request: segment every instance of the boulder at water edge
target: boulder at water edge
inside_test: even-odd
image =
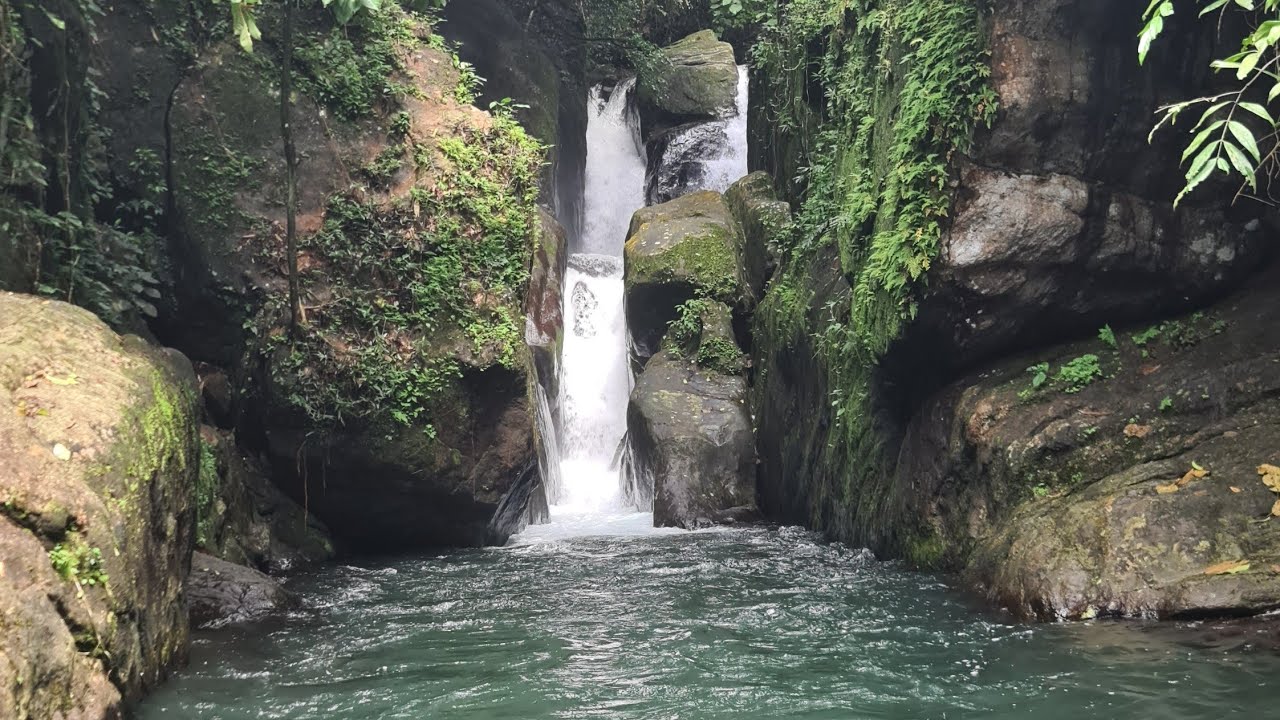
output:
[[[703,190],[663,204],[638,210],[633,216],[625,249],[625,277],[627,320],[638,352],[643,358],[653,354],[680,304],[695,297],[706,297],[735,306],[746,304],[749,300],[741,266],[741,231],[720,194]]]
[[[191,572],[186,584],[191,621],[199,627],[209,628],[258,620],[285,609],[294,602],[294,598],[274,579],[254,569],[227,562],[206,554],[197,552],[193,554]]]
[[[662,49],[656,67],[640,76],[638,86],[642,123],[646,137],[663,128],[689,120],[711,119],[732,108],[736,98],[738,74],[732,47],[727,43],[719,41],[714,32],[705,29]]]
[[[85,309],[29,296],[0,292],[0,474],[0,718],[117,718],[123,705],[160,681],[170,666],[185,657],[189,625],[182,584],[189,567],[194,517],[192,498],[198,464],[194,372],[183,356],[155,349],[134,336],[120,337]]]
[[[693,528],[755,515],[755,461],[754,438],[746,401],[743,356],[733,337],[728,306],[705,299],[684,303],[663,342],[663,351],[651,358],[636,383],[628,410],[628,428],[640,477],[653,483],[654,525]]]

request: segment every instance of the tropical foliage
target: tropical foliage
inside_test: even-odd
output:
[[[1175,204],[1217,174],[1237,177],[1241,182],[1237,197],[1249,197],[1270,202],[1273,195],[1270,182],[1280,170],[1280,161],[1277,157],[1277,122],[1270,108],[1280,96],[1280,54],[1276,51],[1280,38],[1280,0],[1198,0],[1194,2],[1176,2],[1172,0],[1151,0],[1143,16],[1144,24],[1139,36],[1138,59],[1145,63],[1153,46],[1178,8],[1198,5],[1198,18],[1214,21],[1218,28],[1237,27],[1236,21],[1243,20],[1246,29],[1237,53],[1212,61],[1213,69],[1234,75],[1234,88],[1221,93],[1192,99],[1162,107],[1152,135],[1166,127],[1175,126],[1184,113],[1199,116],[1188,131],[1190,138],[1180,158],[1186,166],[1185,185],[1175,200]]]

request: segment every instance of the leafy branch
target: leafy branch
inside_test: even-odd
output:
[[[1188,133],[1192,136],[1179,161],[1187,165],[1184,187],[1174,200],[1175,205],[1218,172],[1243,179],[1235,199],[1245,196],[1270,203],[1258,195],[1259,175],[1267,180],[1270,197],[1270,180],[1280,174],[1277,150],[1280,146],[1276,119],[1268,108],[1280,95],[1280,0],[1200,0],[1199,19],[1217,13],[1219,30],[1227,11],[1247,12],[1250,30],[1242,40],[1240,52],[1211,62],[1213,70],[1234,72],[1239,87],[1235,90],[1163,106],[1156,111],[1160,118],[1152,130],[1149,141],[1165,126],[1174,126],[1181,114],[1190,109],[1204,107],[1199,119]],[[1175,0],[1152,0],[1143,15],[1144,25],[1139,34],[1138,61],[1144,65],[1152,46],[1164,31],[1166,19],[1175,15]],[[1266,83],[1271,83],[1264,102],[1256,101]],[[1258,134],[1250,124],[1257,125],[1259,120],[1265,130]]]

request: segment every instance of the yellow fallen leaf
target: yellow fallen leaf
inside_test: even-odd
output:
[[[1273,506],[1271,510],[1271,515],[1276,517],[1280,517],[1280,500],[1277,500]]]
[[[1167,494],[1176,493],[1181,487],[1176,483],[1169,483],[1171,484],[1157,485],[1156,490],[1158,494]]]
[[[1269,464],[1262,464],[1257,469],[1258,475],[1280,475],[1280,467]]]
[[[1280,574],[1280,564],[1272,564],[1270,567],[1271,571],[1274,573]]]
[[[66,378],[62,378],[52,375],[46,375],[46,377],[52,384],[60,386],[66,386],[78,384],[78,379],[76,373],[70,373]]]
[[[1237,561],[1227,561],[1206,567],[1202,574],[1212,576],[1221,575],[1236,574],[1248,571],[1252,565],[1248,561],[1242,560]]]
[[[1234,486],[1230,486],[1229,488],[1232,493],[1237,494],[1241,493],[1243,491],[1238,487]]]

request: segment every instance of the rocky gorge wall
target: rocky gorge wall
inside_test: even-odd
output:
[[[1267,513],[1255,467],[1275,460],[1264,440],[1215,457],[1226,484],[1176,495],[1155,489],[1190,472],[1192,456],[1171,460],[1207,441],[1199,421],[1233,433],[1266,403],[1272,369],[1241,358],[1241,382],[1199,349],[1203,321],[1170,321],[1169,360],[1156,361],[1143,324],[1125,336],[1122,325],[1168,317],[1239,290],[1273,253],[1275,224],[1257,204],[1229,207],[1222,192],[1204,192],[1173,210],[1178,180],[1176,137],[1146,143],[1154,108],[1205,89],[1214,36],[1188,23],[1174,27],[1177,37],[1139,69],[1133,45],[1142,4],[1066,0],[1050,3],[921,1],[898,7],[894,23],[862,22],[812,3],[793,2],[782,17],[786,41],[757,49],[756,156],[796,204],[798,233],[783,237],[779,269],[754,320],[755,401],[762,509],[773,517],[821,528],[838,538],[925,565],[968,569],[970,579],[1016,611],[1048,617],[1258,612],[1279,603],[1266,568],[1277,549],[1262,529],[1229,519]],[[1247,327],[1271,300],[1249,293],[1216,311],[1223,328]],[[1105,324],[1110,342],[1002,358],[1098,332]],[[1140,476],[1152,479],[1121,512],[1114,491]],[[1176,518],[1183,543],[1142,534],[1139,524],[1168,526]],[[1204,570],[1246,558],[1254,562],[1244,578]],[[1115,525],[1086,541],[1096,517],[1088,507],[1105,507]],[[1196,503],[1223,501],[1220,492],[1241,503],[1202,511]],[[1204,344],[1233,347],[1229,328]],[[1008,383],[1004,396],[985,389],[995,376]],[[1154,413],[1168,419],[1137,440]],[[881,4],[870,2],[859,12],[877,19]]]

